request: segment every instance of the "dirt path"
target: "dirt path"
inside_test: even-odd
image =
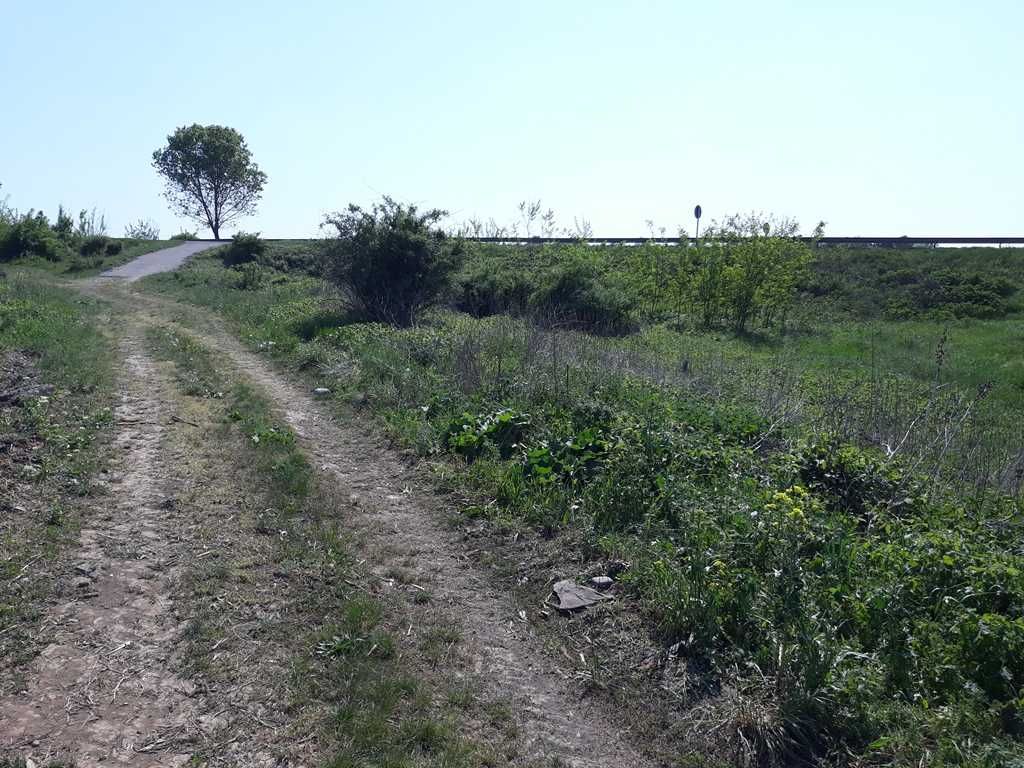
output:
[[[182,265],[188,258],[203,251],[223,245],[225,241],[188,241],[183,244],[153,251],[118,267],[108,270],[101,277],[123,279],[129,283],[146,276],[175,269]]]
[[[147,356],[143,339],[147,325],[183,323],[210,348],[217,350],[229,374],[262,389],[294,430],[316,469],[337,488],[333,498],[344,499],[333,511],[359,542],[361,560],[383,592],[411,583],[430,590],[431,600],[404,633],[402,652],[415,674],[466,682],[491,698],[511,702],[508,716],[519,744],[510,764],[630,768],[649,764],[628,741],[628,726],[582,695],[570,678],[573,672],[545,653],[526,616],[510,595],[497,589],[446,522],[435,496],[365,422],[334,419],[326,406],[241,345],[214,318],[197,309],[131,292],[120,282],[98,280],[83,289],[116,300],[123,323],[121,403],[116,412],[118,452],[107,496],[86,523],[74,561],[80,572],[71,598],[51,612],[52,642],[32,666],[27,689],[0,704],[0,756],[7,749],[41,763],[57,757],[72,758],[81,767],[100,765],[167,766],[186,764],[196,749],[212,765],[302,765],[306,760],[271,761],[259,743],[261,734],[224,715],[224,692],[218,705],[181,675],[188,668],[176,586],[200,554],[194,531],[218,527],[209,510],[223,509],[224,487],[206,492],[206,519],[200,519],[203,491],[202,463],[186,454],[189,439],[172,439],[181,425],[170,420],[179,404],[169,374]],[[279,741],[290,726],[272,709],[275,695],[258,680],[242,685],[226,680],[227,702]],[[417,660],[418,641],[444,627],[455,637],[439,665]],[[234,745],[220,756],[203,740],[209,718],[215,718],[218,743]],[[259,652],[260,627],[250,628],[247,654]],[[245,656],[239,654],[234,675],[247,675]],[[175,498],[196,501],[177,505]]]
[[[38,763],[71,757],[81,766],[96,765],[172,766],[184,764],[190,754],[180,745],[186,738],[194,713],[191,684],[173,673],[174,638],[181,632],[170,612],[170,584],[176,574],[176,522],[161,506],[173,483],[166,470],[168,459],[162,453],[168,419],[166,384],[146,354],[137,328],[131,328],[123,340],[120,402],[114,415],[118,429],[107,495],[101,496],[81,533],[79,550],[73,554],[76,575],[64,602],[51,612],[44,626],[52,641],[33,664],[29,687],[14,698],[0,701],[0,749],[12,749]]]
[[[571,674],[548,656],[509,594],[496,590],[485,572],[472,563],[464,544],[445,522],[432,491],[422,487],[416,475],[365,422],[338,420],[305,389],[294,384],[224,331],[220,322],[193,308],[188,308],[193,330],[207,345],[222,352],[244,377],[259,385],[277,406],[317,468],[333,476],[352,505],[339,511],[363,536],[373,570],[384,582],[393,581],[395,572],[405,569],[417,584],[428,584],[449,625],[460,628],[465,641],[464,667],[453,672],[482,685],[492,694],[512,698],[526,759],[557,759],[570,766],[630,768],[649,764],[628,741],[629,725],[612,719],[598,704],[581,697],[567,681]],[[164,299],[137,296],[150,310],[168,317],[184,317],[183,306]]]

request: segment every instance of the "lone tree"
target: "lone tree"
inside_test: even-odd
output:
[[[223,225],[254,212],[267,178],[254,161],[242,135],[232,128],[215,125],[203,126],[195,124],[188,127],[181,127],[168,137],[167,145],[153,152],[153,165],[166,182],[165,195],[172,207],[182,214],[208,226],[216,239],[220,239],[220,230]]]

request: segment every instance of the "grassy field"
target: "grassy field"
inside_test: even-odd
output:
[[[317,279],[266,267],[224,269],[216,255],[203,255],[180,272],[147,278],[146,287],[222,312],[254,347],[283,361],[345,403],[372,408],[396,440],[445,465],[443,482],[477,499],[463,513],[578,547],[584,559],[630,563],[619,576],[660,641],[698,666],[705,690],[718,691],[700,709],[743,739],[745,759],[907,764],[992,765],[1021,752],[1024,627],[1024,555],[1021,551],[1021,319],[1009,306],[1001,319],[924,317],[904,322],[878,317],[861,320],[831,303],[824,320],[787,334],[735,335],[695,328],[670,317],[623,337],[601,337],[537,326],[526,318],[433,311],[410,330],[346,321],[337,296]]]
[[[35,653],[32,638],[56,576],[71,566],[61,559],[66,547],[75,541],[84,499],[93,493],[92,482],[103,454],[102,446],[112,426],[113,354],[108,340],[100,331],[101,305],[18,269],[0,281],[0,657],[6,670],[13,674]]]
[[[819,325],[824,316],[834,320],[905,319],[919,318],[940,321],[965,317],[990,318],[1018,314],[1023,310],[1020,289],[1024,284],[1024,248],[895,249],[832,247],[815,249],[813,259],[799,283],[803,300],[794,310],[794,325]],[[463,312],[521,310],[545,275],[579,253],[564,246],[543,245],[515,247],[477,244],[472,247],[454,281],[454,302]],[[631,303],[634,317],[644,323],[675,319],[687,309],[679,305],[674,283],[695,249],[656,245],[591,247],[583,252],[610,288],[623,292]]]

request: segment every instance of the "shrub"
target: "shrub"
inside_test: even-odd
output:
[[[230,245],[222,253],[222,260],[225,266],[231,267],[258,261],[266,251],[266,242],[260,238],[259,233],[248,233],[240,232],[235,234]]]
[[[258,263],[253,262],[249,262],[240,265],[240,279],[237,286],[242,290],[257,290],[263,286],[265,282],[266,274],[263,269]]]
[[[629,310],[630,301],[623,291],[600,280],[595,266],[582,258],[572,258],[568,261],[552,268],[542,277],[540,284],[529,299],[530,307],[537,317],[544,322],[560,326],[593,332],[613,334],[625,332],[631,325]]]
[[[79,251],[82,256],[92,256],[104,252],[111,240],[104,235],[92,235],[85,238],[79,247]]]
[[[266,251],[259,258],[260,264],[282,272],[303,273],[320,276],[321,270],[321,253],[320,244],[315,241],[311,241],[307,243],[298,244],[294,242],[282,243],[267,243]]]
[[[434,226],[445,215],[444,211],[434,209],[422,213],[413,205],[403,205],[387,197],[368,212],[352,204],[347,211],[326,216],[322,227],[333,227],[337,234],[325,243],[325,276],[343,291],[352,307],[370,320],[402,326],[411,325],[419,311],[435,301],[448,284],[449,276],[463,255],[461,241],[454,240]]]
[[[0,241],[0,261],[10,261],[14,259],[37,256],[50,261],[59,261],[67,255],[67,249],[51,228],[47,218],[42,212],[30,211],[7,228]]]
[[[777,325],[784,329],[788,315],[796,299],[798,286],[803,280],[812,255],[810,249],[799,240],[753,231],[742,236],[732,232],[713,233],[697,248],[689,249],[689,269],[683,270],[685,283],[689,284],[692,298],[703,325],[708,327],[725,320],[736,333],[744,333],[752,322],[759,321],[765,329]]]
[[[529,298],[535,287],[528,274],[514,267],[496,268],[494,264],[486,262],[477,262],[473,267],[461,273],[455,282],[453,301],[456,308],[475,317],[484,317],[502,313],[521,314],[528,308]]]
[[[53,231],[60,239],[66,243],[72,243],[76,237],[75,224],[74,220],[61,204],[59,207],[57,219],[53,226]]]
[[[159,239],[159,228],[153,221],[140,219],[139,220],[126,226],[125,233],[125,238],[140,240],[155,240]]]
[[[106,224],[104,215],[94,208],[90,211],[84,209],[79,212],[79,219],[76,231],[78,237],[85,238],[107,234]]]
[[[123,250],[123,243],[118,240],[112,240],[106,244],[104,251],[106,255],[110,256],[118,254]]]
[[[185,241],[194,240],[198,239],[196,232],[183,231],[173,235],[168,239],[173,240],[178,240]]]
[[[968,317],[997,318],[1019,311],[1013,300],[1024,280],[1019,249],[937,249],[904,251],[885,249],[826,248],[818,252],[804,288],[811,295],[828,299],[839,308],[863,317],[883,317],[894,320],[927,319],[943,320]]]
[[[4,235],[7,227],[13,225],[17,219],[17,212],[9,206],[7,196],[0,197],[0,238]],[[3,184],[0,184],[1,189]]]
[[[477,457],[487,443],[493,443],[502,459],[509,459],[516,447],[524,438],[530,425],[529,414],[519,413],[506,408],[493,413],[478,415],[464,413],[450,421],[444,435],[445,443],[455,452],[470,460]]]
[[[900,468],[869,449],[849,445],[841,446],[829,442],[807,446],[799,455],[799,469],[802,482],[828,499],[832,505],[867,522],[877,506],[900,508],[913,506],[917,500],[917,485],[909,478],[905,477]]]

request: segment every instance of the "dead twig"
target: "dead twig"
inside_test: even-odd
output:
[[[126,641],[113,649],[102,655],[109,657],[117,653],[121,650],[131,645],[131,641]]]
[[[128,676],[128,674],[126,673],[121,675],[121,677],[115,687],[111,697],[108,703],[112,704],[115,700],[118,693],[119,689]]]

